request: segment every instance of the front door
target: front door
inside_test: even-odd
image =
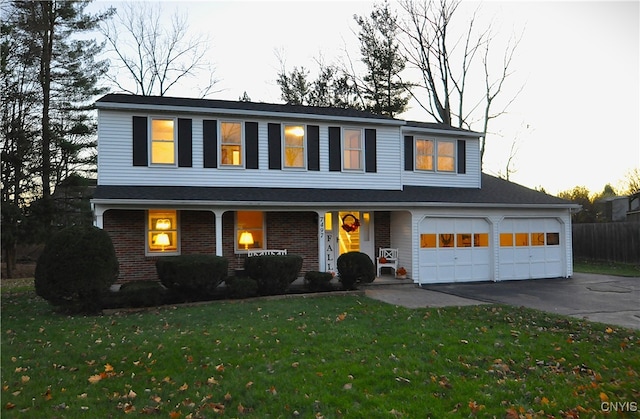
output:
[[[353,251],[365,253],[375,262],[374,247],[374,238],[373,213],[357,211],[341,211],[326,213],[325,218],[326,244],[325,242],[326,256],[326,269],[333,272],[336,268],[335,262],[341,254]]]

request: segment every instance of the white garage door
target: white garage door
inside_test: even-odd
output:
[[[485,281],[490,279],[490,255],[489,225],[486,220],[478,218],[426,218],[420,224],[419,279],[420,283],[462,282],[479,281]]]
[[[549,218],[527,219],[507,218],[500,223],[499,250],[499,276],[501,280],[545,278],[553,278],[563,276],[562,261],[561,231],[561,223],[556,219]]]

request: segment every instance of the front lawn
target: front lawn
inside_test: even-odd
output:
[[[586,260],[574,260],[574,272],[590,273],[619,276],[632,277],[640,277],[640,266],[638,265],[613,262]]]
[[[150,414],[172,418],[225,417],[443,417],[447,416],[548,417],[593,417],[619,402],[629,407],[640,400],[640,335],[636,331],[518,308],[490,305],[440,309],[404,309],[360,296],[303,297],[219,302],[92,317],[59,315],[32,291],[2,292],[2,417],[118,417],[123,413]]]

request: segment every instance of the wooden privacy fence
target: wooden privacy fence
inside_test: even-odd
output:
[[[640,222],[615,222],[611,223],[577,223],[572,225],[573,239],[573,254],[575,259],[586,259],[635,264],[640,263]]]

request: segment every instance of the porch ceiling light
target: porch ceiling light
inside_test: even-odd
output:
[[[240,244],[245,246],[245,250],[248,250],[248,246],[254,244],[254,240],[252,235],[253,234],[247,231],[245,231],[241,233],[241,235],[239,241]]]
[[[157,230],[169,230],[171,227],[171,220],[167,218],[161,218],[156,221],[156,226],[155,226]]]

